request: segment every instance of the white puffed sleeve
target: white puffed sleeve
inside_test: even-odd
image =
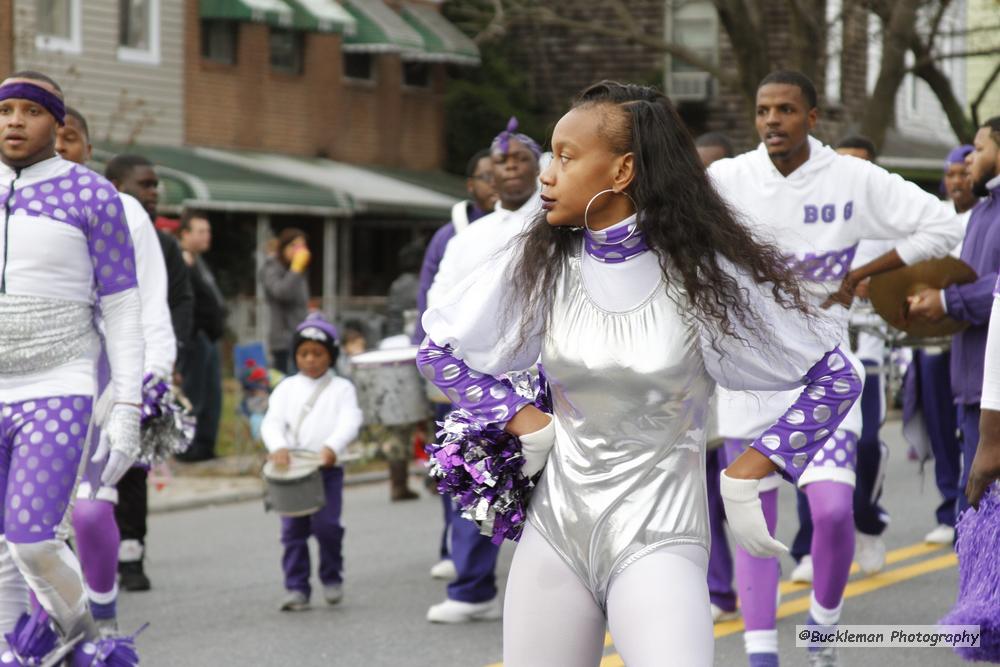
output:
[[[719,385],[731,390],[787,390],[803,386],[808,371],[828,352],[837,347],[843,338],[840,321],[835,313],[817,309],[810,318],[794,308],[787,308],[775,301],[770,285],[757,284],[744,272],[733,267],[730,271],[746,295],[752,312],[759,316],[746,324],[733,320],[737,336],[725,335],[715,326],[699,323],[701,348],[706,369]]]
[[[444,302],[432,306],[423,314],[422,323],[429,339],[438,346],[450,348],[453,355],[467,364],[472,370],[489,375],[496,375],[529,368],[537,362],[541,351],[543,317],[539,314],[526,313],[519,304],[508,309],[507,300],[515,281],[510,274],[510,267],[520,249],[516,243],[512,245],[485,262],[477,272],[469,276],[448,294]],[[523,344],[517,345],[523,318],[530,318],[529,336]]]

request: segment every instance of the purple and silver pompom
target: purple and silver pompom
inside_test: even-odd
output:
[[[995,483],[981,499],[978,511],[971,508],[964,511],[956,525],[957,539],[955,547],[959,562],[959,587],[956,603],[948,614],[940,621],[940,625],[979,625],[981,633],[979,647],[958,647],[954,649],[959,656],[968,661],[1000,662],[1000,569],[996,565],[997,555],[1000,551],[1000,485]]]
[[[142,395],[143,401],[141,412],[142,448],[137,461],[148,466],[166,460],[176,454],[186,451],[193,440],[196,422],[195,417],[190,414],[191,408],[184,397],[179,395],[165,379],[147,373],[144,378]]]
[[[55,658],[59,640],[58,635],[52,627],[47,614],[43,609],[39,608],[29,614],[25,613],[19,618],[13,631],[3,635],[9,648],[0,655],[0,665],[11,665],[21,667],[41,665]]]
[[[439,492],[453,497],[458,504],[463,516],[477,523],[482,534],[490,536],[493,543],[499,545],[504,539],[519,540],[527,514],[527,505],[535,483],[522,474],[523,460],[520,440],[492,423],[485,423],[465,410],[456,409],[447,416],[438,435],[441,442],[428,444],[425,449],[429,457],[429,473],[436,481]],[[526,372],[507,375],[500,381],[521,396],[532,401],[538,409],[551,413],[543,374],[535,378]]]

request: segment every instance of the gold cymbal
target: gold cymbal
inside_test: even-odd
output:
[[[969,324],[947,317],[936,323],[921,321],[907,322],[905,318],[908,308],[907,298],[926,288],[941,289],[951,285],[969,283],[978,278],[975,272],[967,263],[952,257],[946,257],[923,261],[871,277],[869,289],[870,300],[877,313],[892,326],[917,338],[923,338],[953,335],[965,329]]]

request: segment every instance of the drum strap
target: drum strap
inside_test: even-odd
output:
[[[292,433],[292,440],[297,446],[299,443],[298,436],[302,424],[315,405],[319,398],[332,381],[334,375],[328,372],[324,378],[320,381],[307,401],[302,407]]]

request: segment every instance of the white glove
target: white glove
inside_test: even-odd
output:
[[[546,426],[539,430],[519,437],[522,447],[522,455],[525,459],[522,472],[526,477],[531,478],[545,466],[549,453],[554,445],[555,437],[554,419],[550,418],[549,422]]]
[[[107,457],[108,461],[102,472],[101,481],[104,486],[114,486],[134,463],[140,453],[140,409],[136,406],[116,403],[112,408],[106,423],[103,427],[98,448],[91,460],[96,463]]]
[[[735,479],[728,476],[724,469],[720,475],[720,494],[723,500],[727,520],[736,542],[752,556],[760,558],[777,557],[789,550],[786,546],[772,537],[769,533],[759,497],[758,489],[760,480],[754,479]]]

